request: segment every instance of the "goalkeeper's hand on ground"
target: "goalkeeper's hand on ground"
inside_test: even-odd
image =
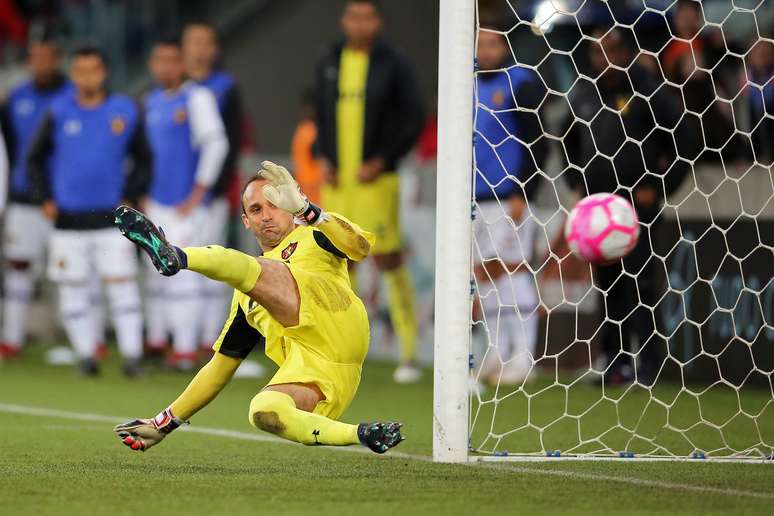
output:
[[[171,409],[167,408],[161,412],[153,419],[135,419],[122,424],[117,425],[114,429],[118,436],[125,445],[136,451],[144,451],[160,442],[171,432],[185,422],[174,416]]]
[[[292,214],[309,224],[314,225],[323,219],[321,209],[310,202],[301,192],[298,184],[286,168],[269,161],[263,161],[258,173],[261,177],[267,180],[269,184],[263,186],[262,191],[267,200],[277,207]]]

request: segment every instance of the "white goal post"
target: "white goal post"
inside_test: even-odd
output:
[[[774,462],[774,177],[774,79],[766,73],[774,64],[774,5],[750,0],[728,3],[727,13],[713,3],[688,0],[597,1],[587,0],[439,0],[438,124],[434,346],[433,461],[448,463],[512,460],[657,460]],[[583,196],[601,192],[622,195],[638,210],[640,233],[639,250],[611,265],[593,266],[571,255],[560,230],[574,203]],[[509,58],[482,70],[476,60],[476,42],[498,43],[483,32],[505,40]],[[535,116],[539,137],[528,136],[518,116]],[[530,91],[543,91],[538,103],[530,106],[515,90]],[[527,185],[534,180],[543,184],[539,202],[530,199]],[[523,285],[535,285],[529,301],[516,300]],[[503,173],[492,180],[484,168],[500,166]],[[593,15],[607,11],[610,22],[589,21]],[[490,8],[498,2],[505,15],[494,19]],[[537,171],[521,171],[526,155]],[[504,158],[506,152],[521,153],[521,162]],[[499,189],[512,179],[520,191]],[[485,165],[481,145],[492,152]]]
[[[475,0],[441,0],[440,4],[439,33],[438,132],[438,150],[437,221],[445,221],[436,227],[436,278],[435,297],[433,459],[440,462],[466,462],[468,454],[468,433],[469,399],[468,389],[470,334],[470,281],[472,224],[471,219],[472,149],[473,71],[475,28]]]

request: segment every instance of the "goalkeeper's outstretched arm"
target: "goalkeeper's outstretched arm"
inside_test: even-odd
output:
[[[134,450],[143,451],[157,444],[173,431],[213,400],[230,380],[241,363],[241,359],[235,358],[216,352],[210,361],[199,371],[180,396],[169,406],[152,419],[140,419],[132,420],[117,426],[114,429],[124,444]]]
[[[182,421],[186,421],[212,401],[231,379],[242,361],[237,358],[233,358],[220,353],[216,352],[208,363],[202,367],[182,393],[169,407],[172,413]]]
[[[289,172],[283,167],[269,161],[264,161],[258,175],[268,180],[269,184],[264,185],[262,189],[264,196],[273,204],[320,230],[333,244],[340,251],[353,261],[359,261],[367,257],[375,240],[374,235],[338,214],[325,212],[319,207],[308,201],[300,191],[298,185]]]

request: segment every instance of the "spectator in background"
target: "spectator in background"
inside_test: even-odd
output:
[[[44,215],[54,222],[55,228],[50,241],[48,275],[59,286],[60,308],[66,333],[81,360],[81,372],[91,377],[100,371],[94,357],[98,339],[90,296],[92,276],[99,276],[105,283],[119,349],[124,359],[123,371],[128,376],[137,376],[142,352],[142,321],[139,289],[135,279],[137,266],[136,250],[113,228],[113,210],[123,202],[136,202],[147,190],[149,182],[147,145],[143,132],[140,113],[133,101],[126,96],[106,92],[107,64],[101,51],[94,47],[82,47],[73,54],[70,76],[75,87],[75,93],[61,95],[53,101],[39,126],[29,151],[27,168],[32,199],[43,204]],[[132,167],[127,175],[126,164],[131,158]]]
[[[207,208],[207,215],[200,229],[202,238],[207,242],[214,245],[227,245],[229,212],[240,205],[229,206],[228,194],[231,189],[239,190],[237,168],[237,160],[242,143],[243,113],[240,93],[233,76],[219,67],[220,51],[217,32],[212,24],[201,22],[186,25],[183,33],[182,46],[185,71],[189,78],[212,91],[215,96],[228,141],[228,153],[222,164],[220,173],[215,183],[210,190]],[[219,335],[222,328],[222,322],[228,314],[230,297],[230,291],[221,283],[203,279],[203,288],[202,295],[204,307],[202,332],[200,346],[207,352],[211,352],[211,347]]]
[[[563,150],[571,168],[564,174],[570,185],[583,196],[603,192],[618,193],[632,202],[642,225],[638,243],[626,258],[613,264],[598,267],[594,275],[598,288],[608,294],[603,297],[605,321],[601,336],[603,350],[608,361],[604,376],[605,383],[612,385],[627,383],[635,377],[640,384],[651,385],[658,371],[658,360],[665,352],[665,342],[654,333],[653,314],[637,301],[651,307],[655,305],[661,287],[656,267],[660,263],[652,254],[651,238],[658,230],[663,199],[679,186],[688,171],[687,162],[676,160],[677,152],[671,130],[680,148],[690,147],[690,135],[683,124],[677,126],[682,114],[671,97],[662,89],[656,92],[659,85],[650,74],[631,62],[633,55],[623,33],[616,29],[609,32],[597,31],[592,35],[602,43],[592,42],[590,57],[596,76],[595,84],[584,82],[569,99],[572,111],[565,122]],[[622,351],[627,351],[633,335],[639,342],[639,363],[636,368]],[[628,73],[608,66],[608,62],[621,67],[630,66]],[[656,122],[666,129],[655,129]],[[636,92],[650,100],[632,95]],[[636,280],[623,272],[637,275]]]
[[[293,134],[291,145],[291,156],[295,178],[304,194],[315,204],[320,204],[320,189],[322,185],[322,178],[319,165],[315,156],[314,147],[317,137],[317,129],[315,123],[314,96],[312,92],[305,92],[301,100],[300,110],[300,120]]]
[[[769,167],[774,159],[774,96],[774,43],[760,40],[750,51],[747,57],[747,91],[754,155],[757,162]]]
[[[706,35],[700,33],[704,24],[702,9],[699,2],[691,0],[680,0],[677,5],[673,20],[673,32],[678,39],[671,40],[662,56],[662,62],[665,78],[681,86],[682,98],[686,109],[701,115],[692,118],[692,129],[696,134],[695,139],[703,138],[708,148],[721,148],[732,136],[734,129],[732,110],[728,103],[716,102],[717,97],[731,98],[722,77],[738,77],[738,70],[729,70],[727,64],[720,64],[713,73],[715,77],[707,71],[716,67],[725,52],[722,36],[718,44],[717,38],[721,36],[718,30]],[[724,150],[725,160],[741,157],[745,146],[731,145]],[[706,153],[700,158],[705,161],[720,161],[717,154]]]
[[[71,92],[71,85],[59,68],[59,51],[52,40],[31,41],[28,49],[27,66],[31,77],[12,90],[5,104],[0,107],[0,123],[10,161],[9,204],[5,220],[3,249],[5,257],[2,342],[0,346],[0,360],[18,355],[23,345],[26,318],[36,279],[41,269],[51,229],[50,221],[44,216],[37,201],[33,198],[29,189],[26,156],[36,129],[52,101],[63,94]]]
[[[154,47],[148,64],[157,87],[150,92],[145,102],[145,121],[148,139],[152,153],[152,168],[153,178],[144,212],[166,230],[168,238],[182,246],[194,246],[206,242],[202,233],[209,210],[206,203],[210,191],[220,176],[228,151],[228,142],[214,95],[209,89],[186,80],[180,44],[176,39],[160,40]],[[205,314],[201,297],[202,285],[201,276],[187,271],[170,278],[161,277],[148,261],[152,269],[149,284],[162,310],[163,327],[170,329],[174,340],[174,352],[171,358],[171,365],[180,371],[191,371],[196,365],[201,326],[200,322]]]
[[[518,385],[526,380],[534,362],[539,319],[537,312],[538,297],[534,276],[526,267],[533,254],[537,228],[527,204],[536,195],[538,180],[530,180],[537,169],[543,168],[547,152],[536,110],[545,96],[545,88],[532,70],[516,66],[512,59],[505,35],[483,30],[478,33],[477,59],[480,72],[476,75],[474,145],[476,216],[474,222],[475,247],[474,252],[474,271],[479,299],[491,343],[480,369],[478,377],[493,385]]]
[[[379,37],[383,21],[380,5],[377,0],[347,0],[341,20],[345,41],[335,44],[319,64],[317,71],[317,122],[321,171],[327,183],[322,192],[322,203],[329,209],[348,217],[376,235],[377,240],[372,252],[376,266],[382,272],[387,287],[390,318],[400,341],[401,362],[393,378],[398,382],[416,382],[422,374],[415,364],[417,331],[413,283],[403,258],[399,219],[399,181],[396,172],[397,162],[411,150],[422,127],[424,117],[420,95],[414,74],[408,62]]]

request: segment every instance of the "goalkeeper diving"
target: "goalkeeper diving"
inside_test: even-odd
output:
[[[229,317],[213,347],[215,354],[174,402],[152,419],[136,419],[114,427],[121,441],[133,450],[144,451],[157,444],[216,397],[255,345],[264,340],[266,355],[280,367],[267,386],[251,400],[248,421],[257,428],[302,444],[343,446],[361,444],[380,454],[402,442],[399,422],[375,422],[353,425],[338,421],[357,391],[369,341],[369,325],[366,310],[350,286],[346,260],[360,261],[368,256],[375,237],[339,215],[325,212],[304,197],[294,179],[284,167],[265,161],[257,175],[247,182],[242,195],[242,221],[258,240],[264,256],[256,257],[218,246],[177,248],[166,241],[163,232],[140,212],[122,205],[116,211],[116,223],[124,236],[142,248],[162,275],[198,273],[235,288]]]

